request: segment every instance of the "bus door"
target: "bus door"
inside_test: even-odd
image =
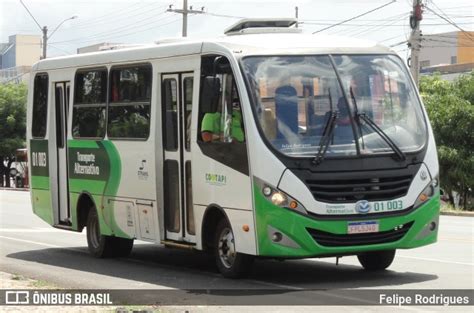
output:
[[[56,142],[57,164],[57,176],[58,191],[57,189],[58,216],[59,224],[66,225],[71,225],[70,218],[69,198],[68,175],[68,170],[67,166],[68,162],[67,151],[67,125],[69,108],[70,82],[66,81],[67,82],[59,82],[55,83],[55,102],[54,104],[55,112],[56,134],[55,132]]]
[[[193,73],[162,74],[162,124],[164,159],[163,175],[164,212],[166,234],[166,240],[182,241],[191,243],[195,243],[195,229],[192,194],[191,159],[191,124],[193,93]]]

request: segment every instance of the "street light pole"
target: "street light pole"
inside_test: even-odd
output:
[[[45,59],[47,55],[47,43],[49,38],[51,38],[54,33],[59,29],[62,24],[69,20],[75,19],[79,16],[76,16],[76,15],[65,19],[57,25],[55,29],[53,30],[49,36],[48,35],[48,30],[47,26],[45,26],[42,28],[43,36],[43,57],[41,58]]]
[[[58,25],[48,37],[48,30],[47,26],[43,26],[42,28],[36,19],[25,4],[24,4],[22,0],[20,0],[20,2],[34,21],[41,31],[43,35],[42,44],[42,55],[41,59],[45,59],[47,55],[47,44],[48,40],[59,28],[62,24],[68,20],[74,19],[78,17],[76,15],[65,19],[60,23]]]

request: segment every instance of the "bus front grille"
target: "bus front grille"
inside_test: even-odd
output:
[[[379,244],[394,242],[400,240],[409,230],[413,224],[412,221],[391,230],[380,232],[372,233],[350,234],[335,234],[310,228],[306,228],[308,232],[317,243],[322,246],[331,247],[354,246],[364,245]]]
[[[342,203],[355,202],[359,200],[376,201],[386,200],[398,198],[406,195],[413,179],[413,175],[408,173],[394,172],[389,171],[379,175],[358,173],[350,177],[346,177],[334,175],[322,174],[317,174],[310,178],[306,178],[306,183],[316,200],[323,202],[338,203]]]

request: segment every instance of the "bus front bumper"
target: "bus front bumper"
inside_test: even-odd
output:
[[[439,214],[440,205],[439,194],[435,195],[423,205],[405,215],[386,217],[373,217],[369,216],[365,219],[355,221],[376,221],[380,227],[378,232],[354,235],[348,234],[348,223],[354,220],[327,220],[310,217],[275,206],[256,193],[256,214],[258,241],[258,255],[263,256],[282,258],[296,258],[353,255],[368,251],[400,249],[408,249],[426,245],[437,242]]]

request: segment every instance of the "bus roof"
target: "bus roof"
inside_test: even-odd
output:
[[[380,45],[372,41],[343,37],[315,35],[300,33],[257,33],[217,37],[212,39],[187,39],[166,41],[137,47],[81,54],[70,56],[58,57],[42,60],[32,66],[32,71],[41,71],[72,67],[88,67],[96,65],[132,62],[144,62],[148,60],[205,53],[217,53],[221,52],[234,54],[238,58],[251,55],[328,54],[326,53],[336,54],[355,53],[360,54],[395,53],[388,48]]]

